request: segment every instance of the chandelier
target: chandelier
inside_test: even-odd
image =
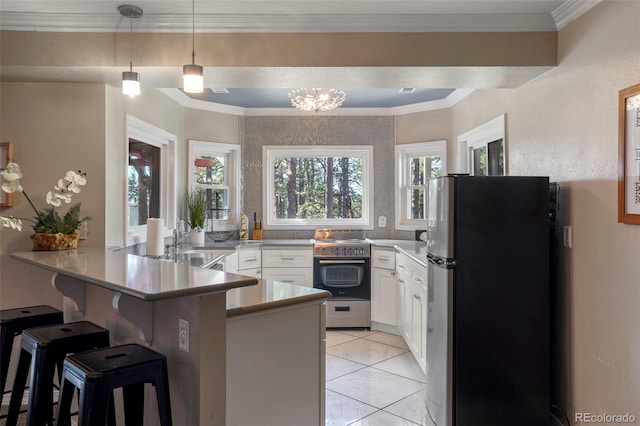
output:
[[[329,111],[341,106],[345,99],[346,94],[343,90],[314,88],[310,89],[302,88],[291,90],[288,94],[289,97],[293,106],[303,111],[313,111],[317,112],[322,111]]]

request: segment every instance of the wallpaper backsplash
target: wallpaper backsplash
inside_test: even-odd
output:
[[[311,115],[309,117],[269,116],[244,117],[241,126],[242,154],[242,178],[243,210],[252,218],[253,212],[257,212],[259,217],[263,216],[262,146],[270,145],[372,145],[374,149],[374,206],[375,230],[367,230],[368,238],[387,239],[413,239],[413,232],[394,230],[395,217],[394,212],[394,166],[395,122],[394,117],[362,116],[323,116]],[[313,230],[306,231],[294,230],[264,230],[263,239],[296,239],[313,238]],[[388,225],[384,228],[377,228],[378,216],[386,216]]]

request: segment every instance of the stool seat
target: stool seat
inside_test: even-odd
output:
[[[48,305],[39,305],[19,308],[0,310],[0,393],[4,394],[9,365],[13,347],[14,338],[25,330],[34,327],[44,326],[63,323],[63,312]]]
[[[14,425],[17,421],[18,414],[28,375],[30,380],[27,416],[27,425],[39,425],[52,424],[53,418],[53,396],[54,374],[57,366],[59,379],[62,372],[62,366],[65,355],[97,348],[107,347],[109,343],[109,331],[88,321],[79,321],[70,323],[27,329],[22,334],[21,351],[7,416],[7,426]]]
[[[166,357],[150,348],[136,344],[127,344],[70,355],[64,360],[60,399],[56,421],[56,426],[69,426],[69,413],[74,386],[79,389],[79,412],[78,422],[80,426],[101,425],[105,423],[108,403],[115,388],[123,388],[123,394],[125,421],[127,425],[143,425],[144,383],[151,383],[155,388],[161,426],[172,426],[169,388]]]

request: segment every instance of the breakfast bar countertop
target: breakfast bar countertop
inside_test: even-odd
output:
[[[259,281],[255,278],[190,266],[174,262],[170,262],[114,251],[105,248],[91,247],[59,251],[33,251],[12,253],[11,258],[39,267],[139,299],[153,301],[188,296],[194,296],[227,291],[234,288],[252,286]]]

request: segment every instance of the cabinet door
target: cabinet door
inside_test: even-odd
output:
[[[271,268],[263,267],[263,271],[262,278],[272,280],[284,282],[313,288],[313,268]]]
[[[412,309],[412,337],[411,348],[418,362],[423,370],[424,372],[426,369],[426,335],[427,307],[426,292],[418,286],[415,286],[412,293],[412,298],[413,302]]]
[[[237,273],[238,271],[238,256],[237,252],[233,252],[233,253],[226,255],[224,261],[224,272],[233,273]]]
[[[372,315],[371,319],[373,321],[390,325],[397,326],[397,299],[398,287],[395,271],[381,268],[373,268],[372,279]]]
[[[255,278],[262,278],[262,269],[260,268],[249,268],[245,269],[242,269],[237,272],[239,275],[243,275],[248,276]]]
[[[410,277],[404,273],[398,273],[398,284],[400,289],[401,307],[402,335],[409,346],[411,345],[412,337],[412,312],[413,304]]]

